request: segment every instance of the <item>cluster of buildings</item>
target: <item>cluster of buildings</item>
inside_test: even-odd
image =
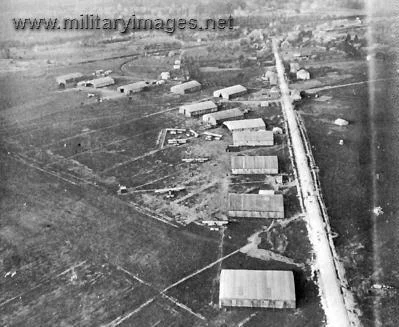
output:
[[[292,271],[259,270],[223,269],[220,276],[219,307],[242,307],[265,308],[296,308],[296,301],[294,276]],[[214,101],[209,100],[201,102],[183,105],[179,109],[179,113],[187,117],[201,117],[205,124],[211,126],[224,125],[232,134],[234,147],[257,147],[274,145],[274,132],[266,130],[265,122],[261,118],[245,119],[245,113],[239,108],[218,111],[218,106]],[[284,199],[282,194],[275,194],[273,190],[261,191],[257,194],[228,193],[227,213],[230,218],[285,219],[284,206]],[[279,175],[279,170],[278,156],[262,156],[232,155],[230,158],[231,170],[232,175]],[[216,91],[213,94],[214,98],[229,100],[247,93],[247,89],[239,84]],[[182,94],[199,90],[201,86],[198,82],[192,81],[172,87],[171,92]],[[228,221],[207,221],[208,226],[223,225]],[[279,90],[276,86],[272,93],[276,92],[276,99],[281,95]]]

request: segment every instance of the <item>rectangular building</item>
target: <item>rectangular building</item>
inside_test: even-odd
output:
[[[228,215],[231,217],[261,218],[267,218],[284,219],[284,208],[283,195],[279,194],[272,195],[250,194],[242,194],[230,193],[228,199]]]
[[[247,89],[244,86],[240,85],[236,85],[222,89],[214,91],[213,96],[216,97],[225,99],[229,100],[229,99],[243,95],[247,93]]]
[[[102,77],[87,81],[83,81],[78,83],[78,86],[83,86],[88,87],[99,88],[112,85],[116,83],[115,82],[114,79],[108,76],[104,77]]]
[[[227,121],[239,118],[244,118],[244,114],[239,108],[235,108],[233,109],[225,110],[209,114],[204,115],[203,117],[203,121],[208,124],[213,126],[217,126],[217,125],[222,123],[225,121]]]
[[[61,87],[65,87],[69,84],[73,84],[76,83],[84,78],[84,75],[78,72],[74,72],[76,73],[72,73],[56,77],[56,81],[59,86]]]
[[[295,285],[293,271],[261,270],[242,270],[222,269],[220,276],[219,307],[241,307],[264,308],[269,308],[278,309],[289,308],[296,309],[296,304]]]
[[[170,91],[173,93],[180,94],[185,95],[183,94],[196,92],[200,90],[201,90],[201,84],[198,82],[193,80],[188,82],[176,85],[171,87]]]
[[[179,108],[179,113],[183,114],[187,117],[196,117],[201,116],[201,115],[210,113],[215,112],[218,110],[217,106],[214,102],[210,101],[203,101],[205,102],[201,102],[192,104],[184,105]]]
[[[250,131],[265,130],[266,126],[262,118],[257,118],[255,119],[237,120],[231,121],[227,121],[223,123],[231,132]]]
[[[231,156],[231,168],[233,174],[278,174],[278,156]]]
[[[274,146],[274,136],[272,131],[259,130],[257,131],[233,131],[233,146],[250,146],[252,147],[257,146]]]
[[[146,90],[149,86],[150,83],[145,81],[140,81],[138,82],[137,82],[121,86],[120,85],[117,89],[118,91],[127,95],[134,93],[140,92]]]

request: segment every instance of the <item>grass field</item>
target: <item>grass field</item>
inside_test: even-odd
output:
[[[121,68],[127,60],[117,59],[46,70],[41,76],[34,70],[0,74],[0,86],[4,86],[0,104],[1,144],[0,158],[2,179],[0,209],[3,214],[0,227],[0,267],[4,277],[0,279],[2,292],[0,296],[1,324],[7,326],[210,326],[237,326],[247,318],[250,326],[302,325],[319,326],[323,318],[308,264],[311,256],[300,217],[286,225],[282,233],[287,234],[288,244],[280,253],[308,267],[302,271],[296,268],[299,309],[289,311],[255,311],[248,309],[221,310],[217,307],[220,268],[292,269],[285,263],[255,259],[238,252],[220,263],[214,262],[246,245],[248,237],[271,223],[263,220],[241,220],[228,226],[226,230],[212,231],[193,222],[225,215],[227,192],[232,191],[256,193],[260,188],[274,188],[286,196],[286,213],[289,218],[300,212],[294,183],[288,182],[278,187],[269,183],[265,176],[232,177],[230,173],[230,154],[224,150],[231,142],[231,133],[220,127],[210,131],[224,135],[221,141],[205,141],[203,137],[190,139],[186,145],[160,147],[157,140],[163,128],[190,128],[199,132],[203,127],[198,119],[187,119],[177,113],[178,105],[210,97],[217,85],[212,85],[194,94],[179,96],[167,92],[170,85],[133,95],[132,100],[121,98],[99,102],[87,97],[87,91],[66,90],[57,91],[53,76],[72,70],[88,73],[99,67],[112,69],[117,76],[118,85],[138,77],[156,78],[150,62],[158,59],[160,70],[170,65],[166,59],[146,58],[128,66],[128,72]],[[278,155],[282,173],[293,177],[285,136],[278,136],[274,147],[242,150],[245,154]],[[250,110],[248,118],[263,117],[269,128],[283,125],[280,107],[263,108],[243,102],[227,104]],[[183,185],[187,189],[172,199],[153,193],[154,189]],[[181,158],[209,156],[210,161],[200,164],[182,163]],[[121,196],[117,195],[118,183],[127,186],[130,193]],[[248,68],[243,82],[248,82],[257,74],[253,68]],[[260,91],[262,83],[251,83],[252,92]]]

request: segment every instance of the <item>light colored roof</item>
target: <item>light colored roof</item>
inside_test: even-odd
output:
[[[231,156],[231,169],[263,169],[278,170],[278,156]]]
[[[208,109],[217,108],[216,104],[214,102],[210,101],[205,101],[203,102],[195,103],[181,106],[180,109],[182,109],[186,112],[190,112],[190,113],[198,111],[200,111]]]
[[[231,121],[227,121],[223,123],[230,131],[233,131],[237,129],[251,129],[256,128],[263,129],[263,131],[266,127],[264,122],[261,118],[257,118],[255,119],[237,120]]]
[[[202,85],[197,81],[193,80],[188,82],[176,85],[171,87],[171,91],[178,90],[184,90],[189,89],[200,86]]]
[[[203,116],[203,120],[208,119],[208,117],[212,117],[216,120],[220,120],[237,117],[241,117],[244,115],[242,111],[238,108],[232,108],[234,109],[224,110],[218,112],[207,114]]]
[[[309,73],[306,69],[302,68],[300,70],[299,69],[297,73]]]
[[[98,84],[114,84],[114,79],[108,76],[104,77],[102,77],[87,81],[87,83]]]
[[[229,197],[228,202],[230,211],[247,211],[280,212],[284,211],[283,194],[268,195],[254,194],[243,194],[229,193]]]
[[[273,132],[271,131],[260,130],[258,131],[241,131],[233,132],[233,144],[239,143],[243,143],[244,142],[248,144],[266,144],[273,143],[274,139]]]
[[[238,270],[222,269],[220,276],[220,286],[219,299],[240,299],[263,300],[295,301],[295,289],[294,276],[292,271],[260,270]]]
[[[214,97],[215,95],[215,94],[224,93],[228,95],[233,95],[238,93],[247,92],[247,90],[244,86],[240,85],[233,85],[235,86],[228,87],[223,89],[217,90],[214,92]]]

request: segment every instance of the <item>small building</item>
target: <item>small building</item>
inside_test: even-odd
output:
[[[180,106],[179,111],[179,112],[187,117],[197,117],[206,114],[210,113],[215,112],[218,110],[217,106],[214,102],[210,101],[206,101],[202,102],[196,103]]]
[[[170,91],[173,93],[180,94],[185,95],[183,94],[196,92],[202,89],[200,88],[202,87],[200,83],[194,80],[188,82],[176,85],[171,87]]]
[[[181,69],[181,65],[173,65],[173,69],[176,70],[180,70]]]
[[[137,82],[121,86],[120,85],[117,89],[118,92],[123,93],[127,95],[131,95],[129,94],[140,92],[145,90],[149,88],[149,84],[151,83],[144,81],[141,81]]]
[[[232,174],[236,175],[239,174],[278,174],[278,156],[231,156],[231,166]]]
[[[74,84],[80,81],[84,78],[84,75],[78,72],[74,72],[76,73],[72,73],[56,77],[56,81],[59,86],[64,88],[69,84]]]
[[[274,135],[272,131],[260,130],[256,131],[237,131],[233,132],[233,146],[247,146],[251,147],[260,146],[274,146]]]
[[[296,101],[300,101],[302,98],[299,90],[295,89],[293,89],[289,91],[290,97],[292,102]]]
[[[169,80],[171,78],[170,73],[171,72],[161,72],[161,79],[164,80]]]
[[[203,121],[208,124],[212,126],[216,126],[226,121],[232,120],[240,118],[244,118],[244,113],[238,108],[232,108],[234,109],[225,110],[213,113],[207,114],[203,116]]]
[[[290,65],[290,73],[292,74],[296,74],[299,69],[300,71],[300,68],[299,63],[295,62],[291,62]]]
[[[269,308],[278,309],[289,308],[296,309],[296,304],[295,285],[294,276],[292,271],[258,270],[222,269],[220,276],[219,307],[241,307],[264,308]]]
[[[285,40],[281,42],[280,47],[283,49],[287,49],[292,47],[291,43],[286,39]]]
[[[114,79],[108,76],[104,77],[98,78],[92,80],[79,82],[78,85],[79,86],[91,87],[95,88],[99,88],[112,85],[116,83],[115,82]]]
[[[231,132],[250,131],[265,130],[266,126],[262,118],[257,118],[255,119],[237,120],[224,122],[223,125],[227,127]]]
[[[215,97],[222,98],[227,100],[232,99],[232,98],[241,96],[247,93],[247,89],[244,86],[240,85],[236,85],[222,89],[214,91],[213,96]]]
[[[278,76],[276,72],[271,70],[269,70],[265,72],[264,77],[265,80],[268,81],[271,86],[273,85],[273,86],[278,84]]]
[[[299,80],[309,80],[310,78],[310,74],[307,70],[303,69],[300,69],[296,74],[296,78]]]
[[[281,94],[279,88],[277,86],[273,86],[273,87],[267,90],[266,89],[265,95],[267,99],[268,100],[276,100],[280,98],[281,96]]]
[[[284,219],[284,208],[283,195],[281,194],[268,195],[254,194],[242,194],[230,193],[228,197],[228,215],[231,217],[259,218]]]

